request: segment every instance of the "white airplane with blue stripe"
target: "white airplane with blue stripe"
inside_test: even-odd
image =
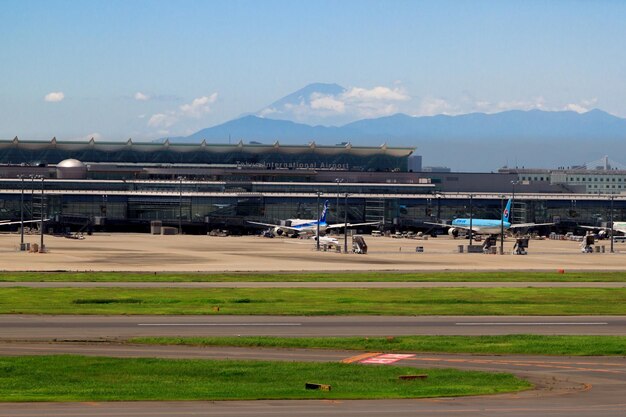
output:
[[[489,219],[473,218],[471,221],[471,229],[474,234],[495,235],[500,234],[502,229],[506,230],[520,228],[527,228],[541,226],[553,225],[555,223],[526,223],[512,224],[510,221],[510,213],[512,201],[513,200],[509,199],[500,219]],[[458,218],[453,220],[451,224],[423,222],[427,224],[448,227],[448,234],[453,235],[458,234],[458,230],[470,231],[470,218]]]
[[[329,230],[342,228],[346,226],[346,223],[327,224],[326,218],[330,201],[326,200],[319,220],[309,219],[287,219],[281,222],[281,224],[274,224],[249,221],[247,222],[254,225],[269,227],[273,229],[274,234],[279,236],[282,235],[316,234],[319,225],[319,231],[322,234]],[[360,226],[375,225],[381,224],[378,222],[368,222],[366,223],[347,223],[348,228]]]

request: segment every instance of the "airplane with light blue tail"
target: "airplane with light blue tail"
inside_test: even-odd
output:
[[[520,228],[528,228],[542,226],[552,225],[555,223],[526,223],[512,224],[510,221],[510,216],[512,201],[513,200],[509,199],[500,219],[489,219],[473,218],[471,221],[471,229],[474,234],[489,235],[496,235],[500,234],[502,229],[506,230]],[[458,218],[453,220],[451,224],[424,222],[426,224],[448,227],[448,234],[455,236],[458,235],[458,231],[461,230],[470,231],[470,218]]]
[[[319,220],[309,219],[288,219],[281,221],[281,224],[274,224],[258,222],[248,221],[250,224],[272,228],[273,233],[279,236],[286,235],[296,236],[300,234],[317,234],[318,222],[320,233],[322,234],[329,230],[342,228],[346,226],[346,223],[327,224],[326,219],[330,201],[326,200]],[[347,223],[348,228],[360,226],[375,225],[381,224],[378,222],[368,222],[366,223]]]

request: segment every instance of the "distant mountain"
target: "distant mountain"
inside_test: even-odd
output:
[[[284,97],[278,100],[256,113],[258,115],[262,115],[269,110],[280,111],[284,111],[291,106],[296,106],[302,104],[310,105],[312,96],[319,95],[336,95],[344,93],[347,89],[337,84],[312,83],[299,90]]]
[[[414,138],[420,140],[449,140],[453,139],[469,141],[501,140],[505,141],[520,140],[537,140],[560,139],[583,140],[595,138],[612,139],[626,139],[626,120],[611,115],[600,110],[594,110],[581,114],[571,111],[551,112],[536,110],[524,111],[514,110],[493,114],[475,113],[456,116],[441,115],[425,117],[413,117],[402,114],[379,118],[357,121],[344,126],[371,135],[393,137],[400,139]]]
[[[254,114],[238,118],[219,125],[203,129],[189,136],[169,138],[170,142],[200,143],[203,139],[214,143],[230,143],[255,141],[264,143],[305,144],[311,141],[329,145],[348,141],[358,146],[378,146],[385,142],[390,146],[413,146],[424,158],[424,165],[446,165],[456,170],[483,171],[494,170],[504,165],[535,167],[551,167],[578,164],[597,159],[606,154],[611,155],[617,162],[626,163],[626,120],[596,109],[582,114],[570,111],[515,110],[492,114],[474,113],[455,116],[442,115],[419,117],[400,114],[345,123],[332,123],[341,119],[333,118],[327,108],[312,105],[316,100],[340,97],[347,89],[337,84],[313,83],[278,100]],[[319,120],[320,125],[302,124],[299,119]]]
[[[347,91],[345,88],[337,84],[316,83],[312,83],[299,90],[284,97],[278,100],[258,111],[254,115],[261,117],[279,120],[287,120],[301,123],[314,124],[335,125],[340,125],[352,120],[350,115],[341,114],[313,105],[314,101],[323,97],[336,97]]]
[[[203,140],[212,141],[223,143],[242,140],[247,141],[259,141],[267,143],[272,143],[278,140],[285,143],[302,144],[315,140],[330,143],[337,140],[348,140],[350,135],[354,137],[360,136],[360,132],[346,127],[336,127],[312,126],[296,123],[290,121],[269,119],[249,115],[209,128],[204,129],[184,138],[170,138],[171,142],[199,143]]]

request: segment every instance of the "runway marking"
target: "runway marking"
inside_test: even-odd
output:
[[[383,354],[376,356],[372,357],[360,361],[361,364],[381,364],[385,365],[392,364],[401,360],[407,359],[411,358],[415,356],[414,354]]]
[[[553,325],[557,326],[580,325],[608,325],[608,322],[526,322],[522,323],[518,322],[458,322],[454,325],[461,326],[524,326],[548,326]]]
[[[366,353],[358,355],[341,360],[341,363],[351,363],[359,361],[373,357],[382,354],[379,352],[369,352],[371,353]]]
[[[234,324],[228,323],[139,323],[138,326],[206,326],[229,327],[241,327],[245,326],[249,327],[254,326],[301,326],[301,323],[232,323]]]

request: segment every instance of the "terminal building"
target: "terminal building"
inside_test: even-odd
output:
[[[346,143],[334,146],[317,145],[248,144],[199,144],[112,142],[23,141],[16,139],[0,141],[0,220],[19,220],[22,211],[25,219],[38,218],[42,215],[52,220],[46,226],[57,232],[85,228],[112,231],[149,231],[151,220],[160,220],[166,225],[181,227],[184,233],[205,233],[214,229],[227,229],[234,232],[252,233],[257,230],[248,221],[275,223],[288,218],[316,218],[321,203],[327,199],[330,205],[329,222],[339,222],[379,222],[385,230],[426,230],[431,228],[423,223],[472,215],[478,218],[498,218],[503,200],[515,194],[513,222],[558,222],[562,231],[569,231],[578,224],[601,225],[609,220],[611,210],[615,220],[625,220],[626,202],[619,193],[590,193],[586,186],[554,181],[517,170],[504,170],[494,173],[423,172],[414,148],[386,146],[361,147]],[[615,185],[626,185],[616,180]]]

